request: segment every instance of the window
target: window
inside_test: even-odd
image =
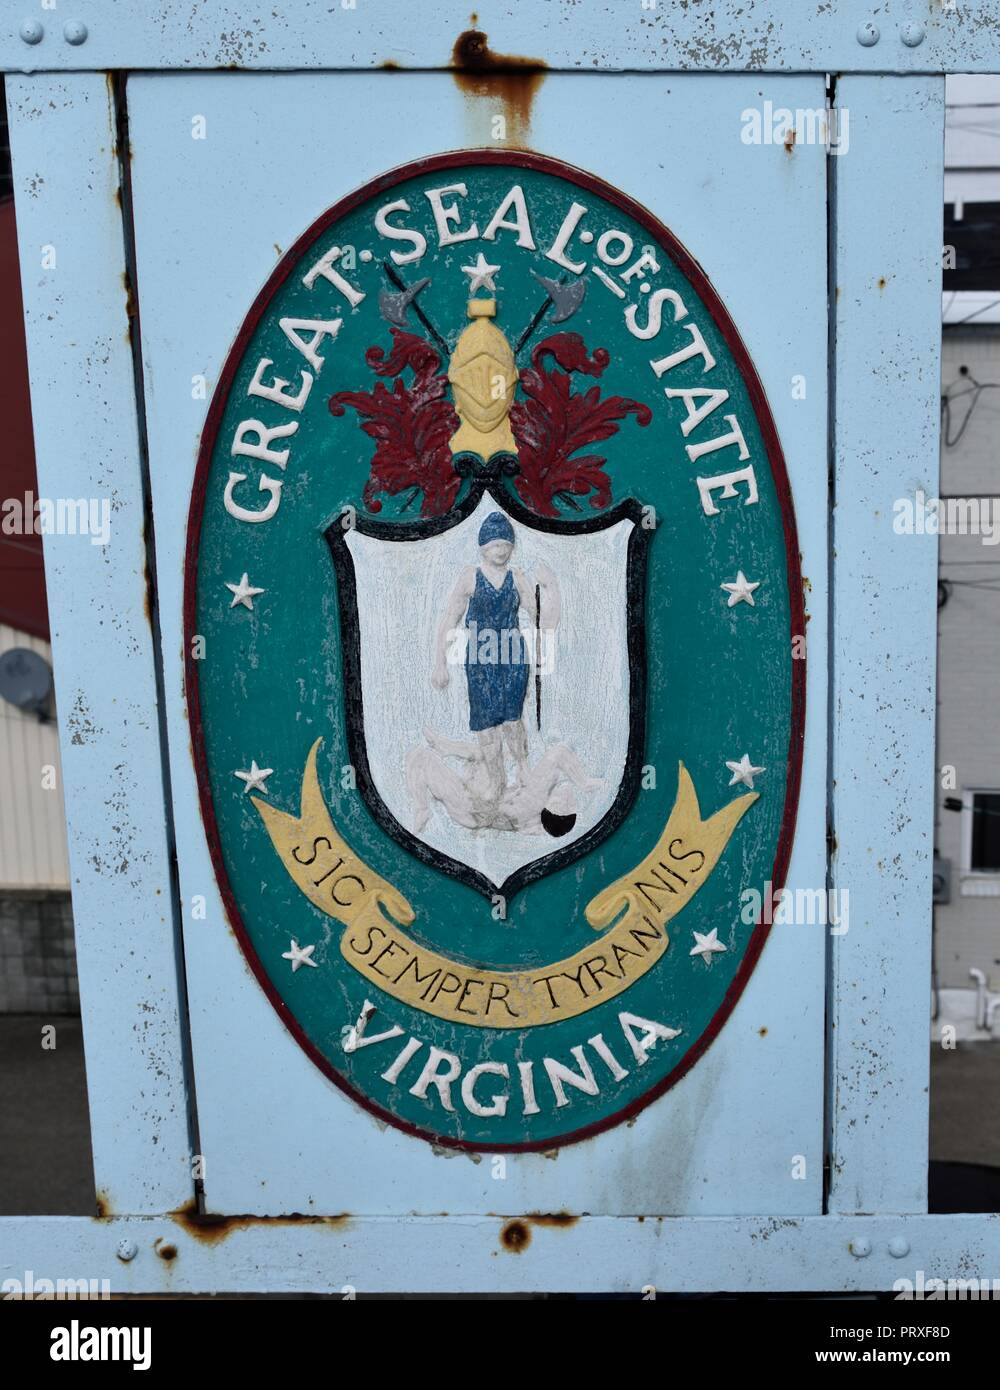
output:
[[[975,791],[970,794],[971,808],[971,830],[968,866],[972,872],[1000,873],[1000,791]]]

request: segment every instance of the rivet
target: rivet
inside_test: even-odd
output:
[[[851,1253],[857,1258],[865,1258],[871,1253],[872,1247],[871,1241],[866,1237],[856,1237],[850,1243],[849,1248]]]
[[[127,1238],[123,1238],[118,1244],[116,1253],[118,1258],[124,1262],[128,1262],[135,1258],[138,1251],[138,1247],[136,1242]]]
[[[25,19],[21,24],[19,32],[22,40],[27,44],[34,45],[40,42],[44,35],[44,29],[41,23],[36,19]]]
[[[862,46],[869,47],[873,46],[878,43],[880,36],[880,32],[877,26],[873,22],[869,21],[859,26],[857,33],[857,40]]]
[[[905,25],[901,32],[901,37],[904,44],[910,47],[917,47],[923,42],[926,36],[926,31],[924,25],[918,22],[912,22]]]
[[[66,23],[63,32],[65,40],[70,44],[76,46],[83,44],[86,40],[88,36],[88,30],[86,25],[82,21],[76,20],[71,20]]]
[[[891,1238],[888,1248],[891,1256],[898,1259],[904,1257],[909,1254],[911,1248],[910,1243],[905,1237],[901,1236]]]

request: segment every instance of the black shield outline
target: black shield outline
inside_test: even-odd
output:
[[[605,841],[627,818],[639,790],[645,741],[647,680],[645,626],[646,577],[652,528],[643,527],[643,507],[631,497],[600,513],[577,521],[539,517],[496,483],[475,480],[464,498],[442,516],[409,522],[379,521],[358,515],[345,527],[342,518],[330,524],[324,533],[332,555],[341,623],[345,717],[349,754],[365,804],[380,828],[416,859],[467,884],[492,901],[498,894],[508,903],[521,888],[579,860]],[[383,801],[372,779],[365,740],[360,641],[354,562],[346,542],[351,529],[375,538],[397,541],[425,539],[449,531],[472,514],[485,494],[491,497],[513,520],[534,530],[568,536],[590,534],[610,528],[625,518],[634,522],[626,557],[626,618],[629,671],[629,735],[623,776],[614,802],[601,820],[579,839],[520,868],[497,885],[484,874],[426,844],[402,825]]]

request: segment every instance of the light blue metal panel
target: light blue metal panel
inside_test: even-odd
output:
[[[833,672],[833,885],[850,896],[851,929],[832,944],[830,1208],[835,1211],[924,1210],[926,1202],[928,1045],[933,819],[937,548],[935,537],[894,534],[894,504],[919,490],[937,496],[944,81],[852,78],[838,84],[837,105],[850,112],[851,152],[835,162],[836,408],[832,668]]]
[[[108,523],[107,544],[95,544],[93,535],[50,535],[44,543],[52,634],[95,1169],[98,1192],[106,1209],[126,1213],[160,1212],[189,1200],[192,1190],[163,774],[144,542],[145,514],[130,339],[113,112],[109,86],[103,76],[9,78],[7,89],[40,498],[87,500]]]
[[[247,308],[284,248],[328,205],[375,173],[430,152],[488,141],[496,99],[468,100],[445,75],[148,77],[129,80],[129,104],[159,590],[183,902],[207,898],[207,921],[185,914],[185,941],[208,1209],[247,1212],[570,1211],[654,1213],[817,1212],[820,1207],[824,941],[822,927],[777,926],[739,1006],[703,1060],[668,1094],[628,1125],[547,1156],[509,1154],[501,1170],[488,1159],[448,1154],[378,1124],[313,1069],[261,993],[228,929],[199,821],[181,680],[181,586],[188,494],[207,403],[192,397],[192,377],[205,373],[210,390]],[[528,137],[533,148],[585,167],[642,201],[688,245],[726,302],[762,375],[790,468],[812,619],[804,789],[789,885],[817,888],[825,881],[826,345],[825,157],[821,147],[748,146],[741,142],[741,112],[767,98],[792,108],[823,106],[822,78],[608,78],[565,75],[547,77],[536,97]],[[206,140],[190,138],[195,115],[205,117]],[[796,399],[793,377],[806,382],[806,399]]]
[[[560,0],[485,0],[477,5],[478,23],[501,53],[538,57],[554,68],[741,71],[988,71],[1000,62],[1000,3],[996,0],[959,1],[837,0],[824,4],[798,5],[779,0],[699,0],[686,4],[579,0],[568,6]],[[299,0],[292,5],[252,7],[237,0],[145,0],[79,0],[71,9],[8,5],[0,27],[0,64],[6,68],[345,68],[378,67],[390,62],[415,69],[450,66],[455,39],[471,26],[467,0],[440,0],[417,9],[407,0],[361,0],[348,6],[335,0]]]
[[[0,1281],[33,1279],[36,1293],[41,1279],[80,1279],[109,1280],[109,1291],[126,1293],[247,1292],[261,1289],[365,1295],[378,1292],[617,1292],[638,1295],[642,1291],[886,1291],[905,1297],[943,1297],[951,1283],[950,1298],[990,1298],[1000,1266],[1000,1216],[955,1216],[686,1219],[583,1218],[570,1222],[541,1218],[359,1218],[274,1222],[238,1218],[202,1229],[169,1218],[93,1221],[77,1218],[0,1218]],[[931,1280],[943,1280],[944,1291],[935,1294]]]

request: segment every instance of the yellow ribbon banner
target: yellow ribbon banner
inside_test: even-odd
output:
[[[336,830],[323,798],[315,766],[319,739],[309,753],[303,777],[299,817],[281,811],[256,797],[251,798],[285,867],[300,890],[316,907],[346,926],[339,943],[342,956],[373,985],[414,1008],[443,1019],[488,1028],[528,1028],[572,1018],[625,991],[660,959],[670,943],[665,924],[685,907],[713,870],[736,826],[758,793],[743,794],[703,822],[691,777],[680,763],[677,798],[663,831],[649,854],[630,872],[603,889],[589,903],[584,914],[591,927],[605,933],[593,945],[552,964],[527,971],[478,970],[422,946],[400,928],[413,922],[414,910],[400,892],[361,861]]]

